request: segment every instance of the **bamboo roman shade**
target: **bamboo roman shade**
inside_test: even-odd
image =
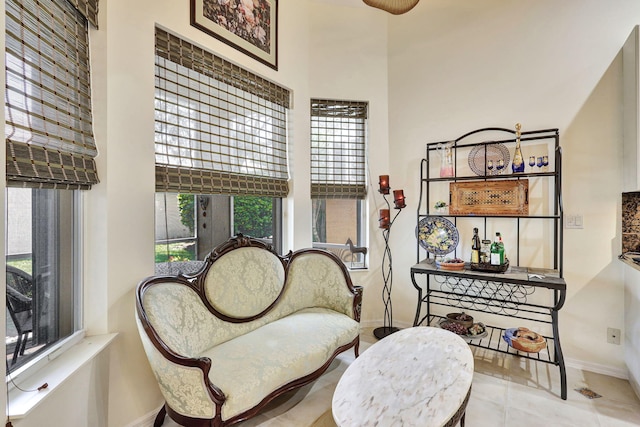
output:
[[[365,127],[367,116],[368,102],[326,100],[312,99],[311,104],[311,197],[318,199],[330,198],[335,199],[364,199],[366,195],[366,160]]]
[[[91,23],[98,29],[98,0],[67,0]]]
[[[155,109],[156,191],[203,194],[248,195],[286,197],[288,193],[288,180],[286,130],[286,120],[290,97],[289,91],[234,64],[159,28],[156,28],[156,86]]]
[[[7,186],[44,188],[87,189],[99,181],[94,158],[97,154],[92,127],[88,32],[88,23],[84,16],[66,0],[6,0],[6,80],[5,103],[6,126],[5,131],[7,156],[6,163]]]

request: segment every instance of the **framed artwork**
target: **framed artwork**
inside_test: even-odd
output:
[[[191,0],[191,25],[201,30],[276,70],[277,70],[277,16],[278,0]]]

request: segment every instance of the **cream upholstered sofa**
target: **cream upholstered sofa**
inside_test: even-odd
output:
[[[156,419],[155,426],[161,426],[167,413],[177,423],[188,426],[226,426],[245,420],[255,415],[276,396],[313,381],[323,373],[338,354],[352,347],[358,357],[360,308],[362,293],[361,287],[354,287],[343,263],[331,253],[315,249],[303,249],[281,257],[269,246],[257,240],[240,235],[217,247],[206,259],[203,268],[195,275],[158,276],[145,279],[138,285],[136,295],[137,323],[144,348],[165,402]]]

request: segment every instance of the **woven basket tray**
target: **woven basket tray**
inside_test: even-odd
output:
[[[501,265],[493,265],[489,263],[469,263],[471,270],[487,272],[502,273],[507,271],[509,267],[509,261],[505,259],[505,263]]]
[[[519,180],[483,181],[450,182],[450,198],[449,215],[466,215],[527,216],[529,211],[528,194],[528,179]]]

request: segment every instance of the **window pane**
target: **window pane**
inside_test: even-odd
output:
[[[77,329],[74,306],[76,285],[74,275],[74,192],[69,190],[48,190],[17,188],[7,188],[6,193],[6,257],[7,267],[6,276],[7,284],[6,333],[7,359],[11,371],[22,365],[44,349],[74,333]]]
[[[239,233],[264,240],[273,245],[277,251],[281,251],[281,199],[267,197],[247,196],[200,195],[165,193],[156,193],[155,209],[156,249],[155,247],[156,274],[194,273],[202,266],[201,262],[213,248],[226,241],[232,236]]]
[[[274,234],[273,205],[274,198],[253,196],[236,196],[233,198],[234,214],[234,234],[242,233],[244,235],[267,240],[272,240]]]
[[[158,263],[186,261],[196,260],[196,229],[195,206],[195,196],[189,194],[157,193],[155,207],[156,223],[156,239],[155,262]]]
[[[330,250],[341,258],[349,267],[358,268],[364,268],[366,260],[366,251],[363,240],[362,232],[363,226],[361,222],[363,201],[351,199],[312,199],[313,219],[313,246]]]

